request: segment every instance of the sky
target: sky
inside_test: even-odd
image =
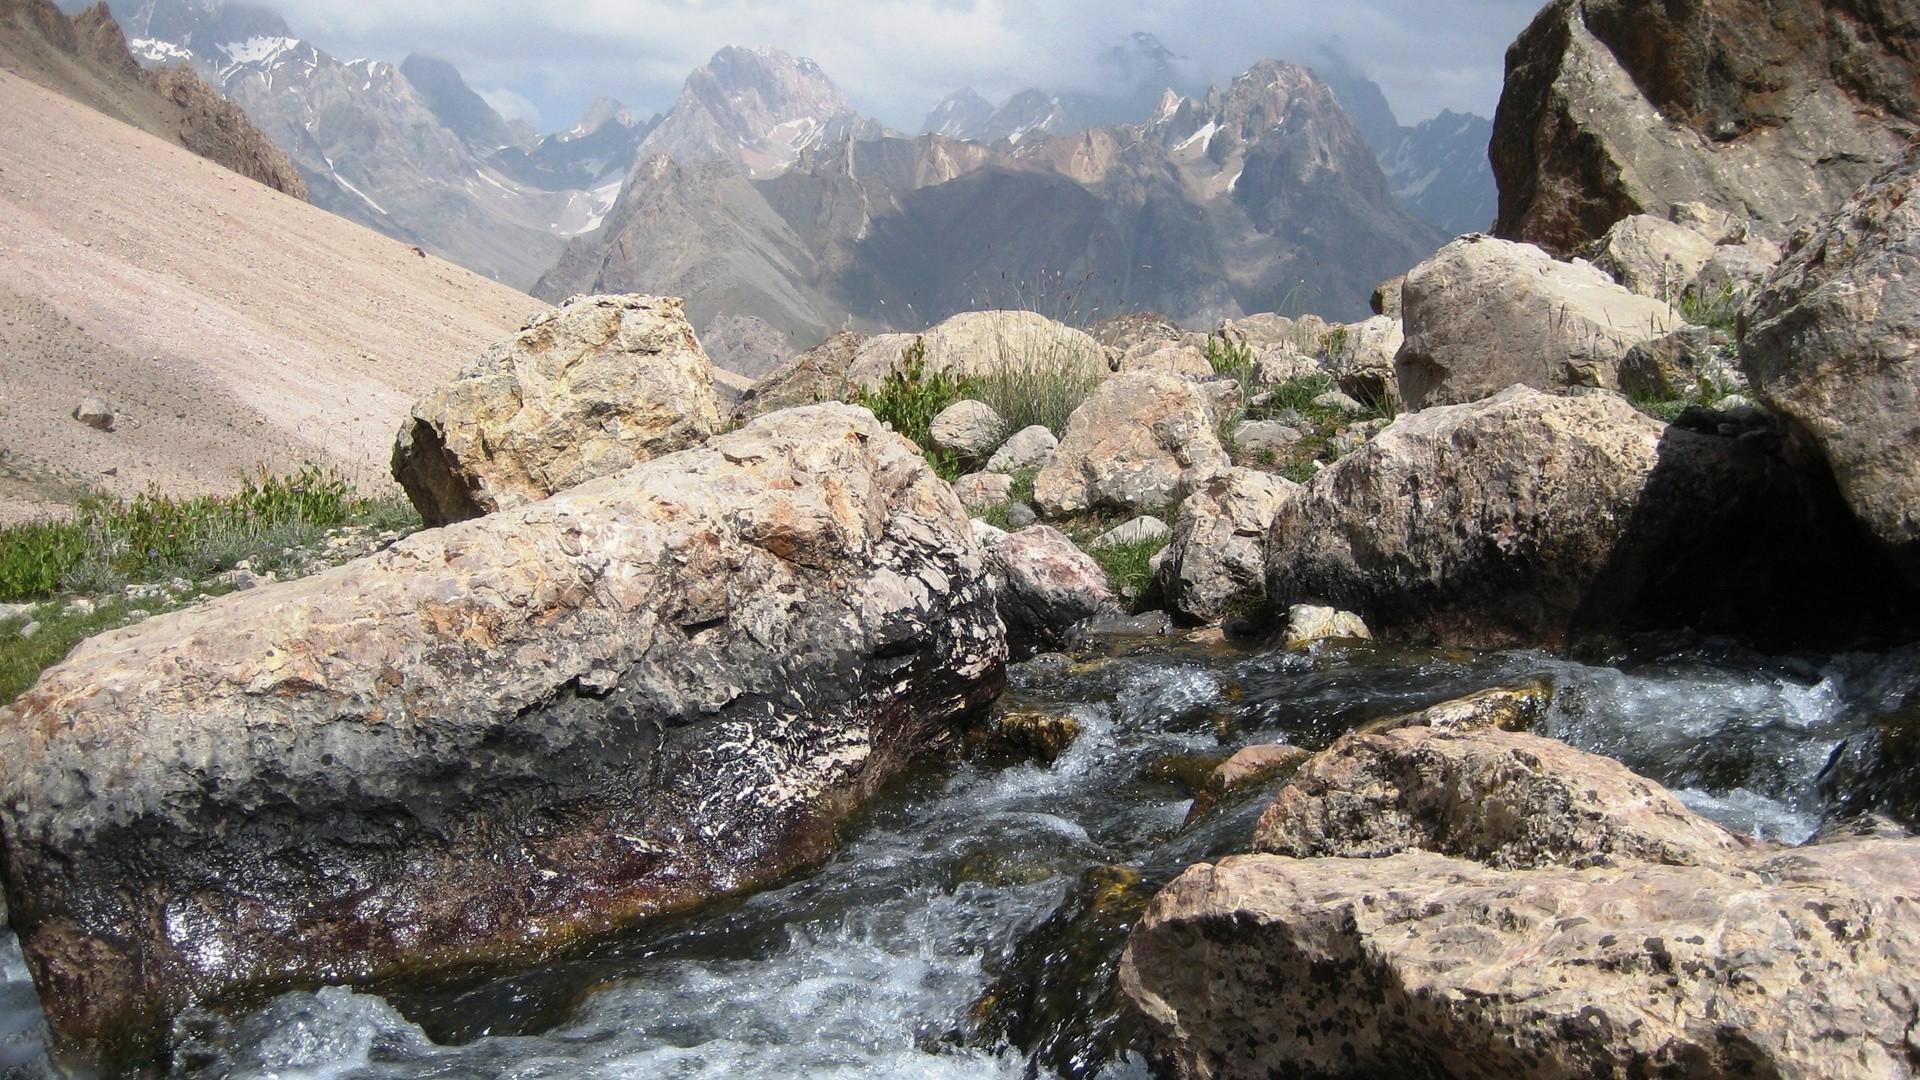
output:
[[[768,45],[817,60],[860,112],[903,130],[917,131],[928,110],[950,91],[968,85],[996,103],[1024,88],[1113,90],[1099,57],[1138,30],[1154,34],[1174,53],[1192,87],[1224,82],[1266,55],[1311,64],[1333,51],[1378,81],[1402,122],[1412,124],[1448,108],[1490,116],[1499,96],[1505,48],[1534,15],[1542,0],[685,0],[412,0],[403,4],[370,4],[362,0],[266,0],[283,13],[295,32],[339,56],[399,60],[412,51],[449,59],[502,112],[521,114],[542,131],[569,127],[595,95],[610,94],[643,115],[669,107],[687,74],[725,44]]]

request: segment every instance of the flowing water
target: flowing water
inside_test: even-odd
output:
[[[1737,829],[1792,843],[1812,835],[1835,796],[1831,765],[1891,716],[1920,704],[1920,649],[1808,659],[1764,658],[1696,642],[1640,647],[1591,666],[1528,652],[1485,655],[1339,647],[1255,655],[1157,649],[1083,665],[1050,657],[1015,668],[1004,709],[1051,709],[1077,718],[1082,736],[1053,764],[955,760],[927,770],[895,789],[852,826],[838,856],[786,885],[690,918],[665,921],[534,971],[454,985],[287,994],[248,1016],[193,1012],[177,1020],[172,1074],[185,1080],[259,1078],[604,1078],[1148,1076],[1138,1029],[1115,1001],[1110,982],[1126,927],[1156,888],[1189,864],[1243,848],[1261,800],[1250,798],[1184,830],[1192,777],[1235,747],[1282,740],[1317,750],[1353,726],[1488,687],[1544,678],[1556,689],[1545,733],[1618,758],[1676,789],[1691,806]],[[37,1018],[10,938],[0,945],[0,1069],[20,1065]]]

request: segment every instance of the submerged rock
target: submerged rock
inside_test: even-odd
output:
[[[721,427],[709,364],[678,299],[641,296],[594,296],[536,316],[516,337],[495,345],[460,376],[414,404],[393,449],[392,472],[428,525],[437,526],[531,503],[584,482],[704,441]]]
[[[984,565],[959,502],[911,446],[855,407],[831,405],[779,412],[713,441],[521,508],[411,537],[380,554],[309,578],[232,595],[87,641],[0,715],[0,817],[12,914],[54,1027],[70,1043],[112,1051],[154,1034],[188,1000],[219,1001],[293,983],[367,979],[540,954],[642,917],[762,885],[826,854],[844,817],[946,732],[950,720],[997,694],[1006,648]]]

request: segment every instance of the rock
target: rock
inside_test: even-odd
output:
[[[1876,719],[1870,727],[1845,739],[1833,753],[1816,781],[1821,801],[1832,808],[1833,824],[1868,816],[1888,815],[1909,829],[1920,828],[1920,708],[1908,707]]]
[[[1716,251],[1715,243],[1694,229],[1651,215],[1637,214],[1615,223],[1595,246],[1591,256],[1594,265],[1630,291],[1674,305]]]
[[[1289,342],[1266,349],[1255,358],[1255,371],[1259,382],[1264,385],[1277,386],[1322,374],[1322,364],[1318,359],[1303,352]]]
[[[1909,1016],[1902,990],[1920,941],[1920,915],[1907,898],[1920,867],[1920,842],[1858,831],[1791,851],[1737,837],[1694,814],[1664,789],[1610,761],[1531,735],[1413,729],[1348,736],[1302,767],[1260,821],[1257,853],[1191,868],[1157,897],[1130,937],[1119,981],[1144,1012],[1174,1075],[1230,1078],[1299,1075],[1615,1076],[1679,1070],[1690,1076],[1905,1075]]]
[[[1214,377],[1196,381],[1206,401],[1208,408],[1216,419],[1233,416],[1240,411],[1244,403],[1244,396],[1241,385],[1237,380],[1221,377]]]
[[[1034,524],[1038,521],[1038,516],[1034,509],[1025,503],[1014,503],[1009,506],[1006,514],[1009,525],[1015,529],[1021,529]]]
[[[986,521],[976,518],[970,522],[970,532],[976,544],[983,550],[997,545],[1005,540],[1011,534]]]
[[[1304,315],[1296,320],[1272,313],[1258,313],[1235,320],[1224,320],[1219,331],[1229,342],[1251,350],[1257,357],[1276,352],[1292,352],[1311,356],[1319,353],[1330,325],[1318,315]]]
[[[457,378],[416,402],[400,430],[392,455],[392,473],[429,526],[438,526],[532,503],[587,481],[702,442],[720,428],[720,416],[708,362],[677,299],[640,296],[592,296],[535,316],[517,336],[495,345]]]
[[[1726,389],[1745,389],[1746,379],[1739,369],[1722,357],[1715,332],[1703,327],[1687,327],[1673,333],[1635,345],[1622,360],[1619,370],[1620,389],[1625,393],[1636,397],[1673,398],[1697,391],[1703,382]]]
[[[1359,613],[1375,632],[1475,646],[1563,646],[1576,634],[1622,624],[1713,625],[1744,635],[1787,617],[1816,621],[1844,593],[1873,606],[1839,556],[1870,569],[1871,557],[1824,504],[1817,482],[1760,443],[1666,427],[1611,393],[1563,398],[1516,386],[1486,401],[1406,414],[1282,505],[1269,540],[1267,592],[1275,611],[1300,603],[1326,604]],[[1836,575],[1812,590],[1798,577],[1830,571]]]
[[[1495,688],[1443,703],[1418,712],[1367,724],[1360,730],[1374,733],[1396,730],[1407,727],[1424,727],[1455,732],[1475,731],[1490,728],[1513,732],[1528,732],[1545,717],[1552,700],[1551,688],[1543,684]]]
[[[1238,425],[1231,435],[1237,450],[1250,454],[1265,452],[1284,454],[1305,437],[1304,432],[1298,427],[1277,421],[1250,421]]]
[[[699,342],[714,367],[732,372],[749,380],[761,380],[780,367],[794,356],[784,334],[765,320],[755,316],[726,314],[714,316],[699,335]]]
[[[924,346],[923,363],[927,371],[960,376],[982,376],[1006,369],[1059,371],[1087,378],[1102,378],[1110,372],[1104,348],[1090,336],[1031,311],[979,311],[957,314],[919,335],[884,335],[868,340],[856,354],[847,374],[851,382],[875,389],[887,373],[898,368],[905,350],[917,340]]]
[[[1744,310],[1741,361],[1762,404],[1784,417],[1827,462],[1849,506],[1912,582],[1920,583],[1920,388],[1920,230],[1920,146],[1899,165],[1880,176],[1815,229],[1811,238],[1774,270]]]
[[[1778,246],[1767,240],[1754,240],[1746,243],[1719,247],[1693,280],[1690,289],[1694,296],[1707,303],[1746,296],[1753,291],[1780,260],[1782,256]]]
[[[257,587],[262,584],[262,579],[250,571],[237,569],[232,572],[231,581],[235,591],[246,591]]]
[[[112,432],[116,427],[117,416],[110,404],[103,397],[91,396],[86,398],[76,407],[71,415],[76,420],[88,426],[104,432]]]
[[[1181,329],[1161,315],[1142,312],[1129,312],[1102,318],[1088,327],[1086,332],[1099,344],[1119,354],[1124,354],[1142,343],[1155,342],[1164,344],[1178,342],[1183,336]]]
[[[1391,422],[1382,417],[1374,420],[1351,424],[1341,428],[1329,442],[1328,447],[1335,460],[1352,453],[1388,426]]]
[[[971,747],[991,757],[1028,759],[1050,764],[1058,760],[1081,735],[1080,724],[1072,717],[1039,713],[1023,712],[992,715],[983,723],[969,730],[966,736]]]
[[[999,446],[1005,433],[1005,422],[987,403],[971,400],[963,400],[950,405],[934,418],[929,427],[929,442],[934,449],[954,454],[966,460],[984,460]]]
[[[16,630],[16,636],[22,640],[29,639],[37,635],[43,627],[41,623],[35,620],[30,620]]]
[[[1408,275],[1404,293],[1405,340],[1394,365],[1400,391],[1410,409],[1480,400],[1517,383],[1560,393],[1576,387],[1618,388],[1616,365],[1632,345],[1679,328],[1685,321],[1664,303],[1630,293],[1590,266],[1557,262],[1539,248],[1471,234],[1454,241]]]
[[[1040,425],[1032,425],[1016,433],[1005,441],[986,463],[986,471],[1013,474],[1029,469],[1043,469],[1052,463],[1059,442],[1050,430]]]
[[[1170,543],[1156,572],[1161,591],[1170,607],[1186,620],[1202,624],[1219,623],[1238,605],[1255,603],[1264,590],[1265,540],[1282,503],[1296,492],[1299,486],[1283,478],[1245,468],[1230,468],[1207,478],[1182,502]]]
[[[1135,615],[1113,613],[1091,618],[1075,626],[1070,633],[1070,643],[1074,648],[1085,651],[1099,648],[1105,644],[1143,638],[1168,636],[1174,630],[1172,621],[1165,611],[1151,611]]]
[[[1375,315],[1398,319],[1401,313],[1401,293],[1405,280],[1404,274],[1383,282],[1376,286],[1370,298],[1370,307]]]
[[[1397,355],[1404,342],[1403,328],[1398,312],[1399,290],[1395,288],[1396,313],[1390,317],[1378,317],[1348,326],[1340,348],[1335,350],[1325,366],[1345,395],[1359,403],[1375,406],[1397,406],[1401,400],[1394,368]]]
[[[1312,403],[1316,407],[1354,414],[1366,411],[1365,407],[1348,395],[1338,390],[1332,390],[1316,396]]]
[[[1000,616],[1005,625],[1009,646],[1015,659],[1066,647],[1072,627],[1084,620],[1119,612],[1119,605],[1099,564],[1073,544],[1066,535],[1046,525],[1033,525],[1014,532],[988,552],[987,563],[994,576]]]
[[[959,478],[953,485],[955,493],[963,505],[972,511],[984,511],[1008,502],[1011,496],[1012,478],[1004,474],[990,473],[975,473]]]
[[[1365,623],[1358,615],[1329,607],[1304,604],[1296,604],[1289,608],[1287,625],[1283,640],[1283,647],[1289,650],[1305,649],[1315,642],[1323,640],[1371,640],[1372,635]]]
[[[1141,516],[1130,520],[1102,534],[1091,542],[1089,547],[1095,549],[1114,546],[1146,543],[1160,540],[1168,536],[1171,530],[1161,519],[1150,516]]]
[[[1780,0],[1761,11],[1736,0],[1707,0],[1682,10],[1640,0],[1554,0],[1511,47],[1490,153],[1501,198],[1496,233],[1562,253],[1580,251],[1630,214],[1668,215],[1676,203],[1697,202],[1750,219],[1757,234],[1778,240],[1837,206],[1885,164],[1897,158],[1920,118],[1920,83],[1914,80],[1913,36],[1920,28],[1911,6],[1887,0],[1837,7],[1819,0]]]
[[[29,603],[0,603],[0,625],[18,621],[24,622],[29,619],[36,608],[37,604]]]
[[[1109,378],[1073,413],[1054,462],[1041,472],[1035,482],[1036,502],[1043,513],[1052,516],[1103,506],[1124,509],[1154,508],[1177,499],[1198,479],[1230,464],[1214,430],[1214,419],[1203,393],[1193,382],[1161,372],[1130,372]]]
[[[853,331],[841,331],[776,367],[744,393],[735,415],[743,420],[782,409],[844,399],[852,389],[847,377],[855,356],[867,341],[865,336]]]
[[[1123,372],[1145,370],[1166,372],[1198,380],[1209,378],[1214,374],[1214,370],[1203,349],[1177,341],[1167,342],[1148,340],[1133,347],[1120,357],[1116,370]]]
[[[1748,223],[1744,217],[1716,209],[1698,201],[1674,202],[1669,209],[1668,220],[1675,224],[1688,228],[1717,246],[1744,243],[1748,238]]]
[[[0,802],[5,892],[54,1029],[74,1046],[109,1051],[156,1033],[189,1000],[218,1004],[304,982],[412,976],[453,965],[526,960],[649,915],[761,886],[827,854],[842,819],[941,737],[949,721],[999,693],[1005,646],[986,569],[960,505],[908,441],[886,432],[864,409],[829,404],[768,415],[714,441],[483,519],[419,533],[378,554],[307,578],[229,596],[88,640],[0,715]]]
[[[1313,756],[1306,750],[1286,744],[1249,746],[1236,752],[1211,772],[1196,794],[1184,824],[1189,826],[1209,815],[1226,798],[1289,775]]]

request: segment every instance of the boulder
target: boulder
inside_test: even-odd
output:
[[[1268,744],[1242,748],[1212,770],[1196,792],[1184,824],[1190,826],[1209,815],[1223,800],[1262,784],[1267,784],[1289,775],[1313,756],[1309,751],[1286,744]]]
[[[1156,573],[1167,604],[1184,619],[1201,625],[1221,622],[1237,604],[1255,602],[1263,590],[1266,537],[1282,503],[1296,492],[1299,486],[1283,478],[1245,468],[1229,468],[1204,479],[1182,503],[1173,532],[1173,538]]]
[[[115,429],[117,417],[113,408],[103,397],[89,396],[78,405],[71,414],[72,418],[88,426],[104,432],[111,432]]]
[[[957,314],[919,335],[899,334],[881,335],[866,342],[856,354],[847,375],[852,382],[870,388],[877,388],[888,372],[898,369],[906,350],[918,340],[924,347],[923,363],[928,372],[942,372],[958,377],[989,375],[1000,370],[1039,370],[1068,372],[1085,378],[1103,378],[1109,371],[1106,349],[1087,334],[1030,311],[980,311]]]
[[[111,1052],[158,1033],[187,1002],[242,1000],[292,984],[379,978],[541,956],[597,933],[775,880],[827,854],[846,815],[943,737],[949,721],[997,695],[1006,648],[985,564],[961,506],[911,445],[853,406],[822,405],[769,415],[710,442],[516,509],[412,536],[376,555],[303,579],[236,593],[88,640],[0,714],[0,875],[52,1026],[72,1045]]]
[[[770,323],[756,316],[727,314],[714,316],[699,334],[699,340],[713,366],[752,380],[760,380],[779,368],[794,356],[785,335]]]
[[[1244,422],[1233,429],[1232,439],[1236,449],[1246,454],[1272,453],[1277,455],[1285,453],[1305,438],[1305,432],[1298,426],[1270,420]]]
[[[1006,514],[1009,526],[1014,529],[1021,529],[1034,524],[1038,521],[1038,516],[1032,507],[1022,502],[1014,502],[1009,505]]]
[[[1036,479],[1035,496],[1042,513],[1052,516],[1103,506],[1124,509],[1146,509],[1161,506],[1183,496],[1196,480],[1230,464],[1215,432],[1215,417],[1202,390],[1189,380],[1161,372],[1142,371],[1119,374],[1104,382],[1072,415],[1054,460]]]
[[[971,400],[961,400],[941,411],[929,425],[928,440],[933,449],[954,454],[966,460],[975,461],[984,459],[999,446],[1005,433],[1006,422],[986,403]]]
[[[1734,836],[1689,811],[1666,791],[1611,762],[1542,738],[1491,730],[1462,734],[1411,727],[1385,735],[1351,735],[1301,768],[1260,822],[1261,848],[1270,851],[1192,867],[1158,896],[1133,931],[1121,964],[1121,988],[1144,1012],[1170,1076],[1230,1079],[1281,1075],[1546,1076],[1903,1076],[1911,1073],[1911,969],[1920,953],[1920,913],[1909,898],[1920,867],[1920,841],[1853,836],[1790,851]]]
[[[1094,340],[1117,355],[1122,354],[1145,342],[1168,344],[1178,342],[1184,333],[1179,327],[1161,315],[1143,312],[1127,312],[1099,319],[1085,330]]]
[[[1086,619],[1120,614],[1122,608],[1099,564],[1076,546],[1066,535],[1046,525],[1033,525],[1014,532],[987,553],[1010,649],[1017,660],[1038,652],[1059,650],[1069,644],[1069,630]]]
[[[1277,386],[1323,374],[1323,366],[1320,360],[1303,352],[1291,343],[1285,343],[1265,349],[1255,356],[1255,373],[1259,382],[1264,385]]]
[[[955,493],[966,508],[975,512],[981,512],[1008,502],[1011,498],[1012,478],[1004,474],[990,473],[974,473],[959,478],[953,485]]]
[[[1334,377],[1341,391],[1351,399],[1373,406],[1397,406],[1401,400],[1394,368],[1397,355],[1404,342],[1403,326],[1398,314],[1399,290],[1395,288],[1396,315],[1380,316],[1347,326],[1339,348],[1334,351],[1324,366],[1326,371]]]
[[[1406,414],[1327,470],[1280,508],[1268,545],[1267,599],[1277,612],[1296,604],[1324,604],[1355,612],[1378,634],[1472,646],[1563,646],[1580,634],[1625,626],[1690,626],[1749,636],[1773,627],[1795,634],[1845,610],[1864,615],[1890,594],[1870,552],[1826,493],[1825,481],[1781,454],[1778,440],[1703,417],[1702,430],[1665,426],[1608,392],[1565,398],[1517,386],[1485,401]]]
[[[1898,167],[1886,171],[1819,226],[1767,279],[1743,312],[1742,363],[1765,407],[1787,418],[1799,436],[1824,458],[1853,512],[1913,582],[1920,583],[1920,201],[1920,149],[1918,145]]]
[[[1756,288],[1783,257],[1779,246],[1767,240],[1757,239],[1744,243],[1719,247],[1696,275],[1690,287],[1691,293],[1700,301],[1711,304],[1746,296]]]
[[[1704,203],[1695,201],[1682,201],[1671,204],[1668,213],[1668,220],[1675,224],[1688,228],[1717,246],[1743,243],[1748,239],[1749,227],[1747,220],[1742,216],[1716,209]]]
[[[1539,248],[1475,234],[1456,239],[1408,275],[1404,291],[1405,340],[1394,363],[1400,391],[1410,409],[1480,400],[1516,383],[1561,393],[1579,387],[1617,388],[1617,363],[1634,344],[1678,329],[1685,321],[1665,303],[1629,292],[1589,265],[1558,262]]]
[[[1011,474],[1030,469],[1042,469],[1051,464],[1058,446],[1058,440],[1050,430],[1040,425],[1032,425],[1012,435],[993,454],[985,466],[987,471]]]
[[[1901,0],[1873,0],[1837,5],[1820,0],[1774,0],[1762,8],[1739,0],[1707,0],[1679,7],[1650,0],[1553,0],[1509,48],[1504,91],[1495,118],[1490,154],[1500,196],[1496,234],[1566,254],[1583,250],[1622,218],[1641,213],[1667,218],[1675,204],[1692,201],[1751,220],[1756,234],[1777,240],[1830,211],[1901,151],[1920,120],[1920,81],[1913,76],[1920,16]]]
[[[868,339],[858,332],[842,331],[776,367],[745,391],[735,415],[743,420],[782,409],[844,399],[852,389],[847,377],[855,356]]]
[[[1382,316],[1398,319],[1401,313],[1401,293],[1405,280],[1405,275],[1400,275],[1376,285],[1370,297],[1370,306],[1375,316]]]
[[[1290,650],[1302,650],[1321,640],[1372,640],[1372,634],[1362,618],[1354,613],[1320,605],[1295,604],[1288,609],[1286,626],[1282,641],[1283,648]]]
[[[1369,723],[1358,729],[1365,732],[1384,732],[1409,727],[1422,727],[1455,732],[1472,731],[1490,728],[1513,732],[1527,732],[1545,718],[1552,701],[1552,689],[1544,683],[1511,687],[1501,687],[1479,692],[1416,712]]]
[[[1215,372],[1203,348],[1177,341],[1162,341],[1148,340],[1130,349],[1119,358],[1116,369],[1123,372],[1144,370],[1161,371],[1196,379],[1210,378]]]
[[[1141,516],[1132,519],[1101,534],[1088,545],[1093,549],[1115,546],[1148,543],[1160,540],[1168,536],[1171,530],[1161,519],[1151,516]]]
[[[1619,370],[1620,389],[1634,397],[1673,398],[1698,391],[1703,382],[1728,391],[1745,390],[1748,382],[1740,369],[1723,356],[1722,350],[1728,343],[1723,335],[1704,327],[1686,327],[1673,333],[1634,345],[1622,360]]]
[[[1716,244],[1696,229],[1659,217],[1639,213],[1616,222],[1595,246],[1591,255],[1594,265],[1630,291],[1674,305],[1716,252]]]
[[[593,296],[535,316],[517,336],[492,346],[479,361],[414,405],[402,425],[392,454],[392,473],[430,527],[534,503],[560,491],[704,441],[721,427],[709,363],[688,323],[680,299],[642,296]]]

